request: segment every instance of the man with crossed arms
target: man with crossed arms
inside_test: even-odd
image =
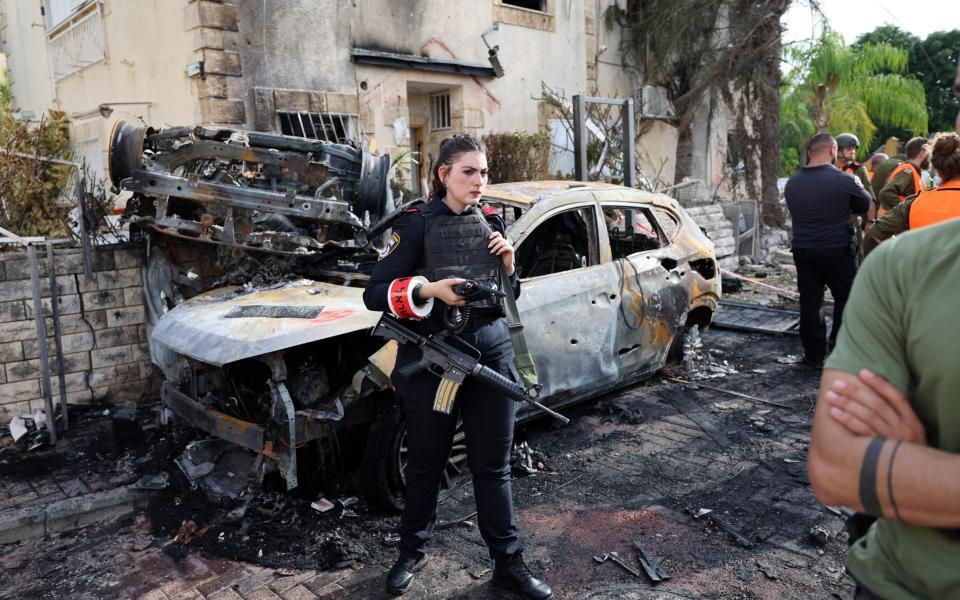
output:
[[[955,356],[960,333],[956,299],[960,293],[960,219],[953,220],[909,232],[880,246],[864,263],[854,283],[836,347],[824,367],[814,418],[808,468],[814,491],[824,504],[848,506],[879,519],[850,548],[846,565],[858,584],[857,599],[915,600],[922,598],[960,598],[960,367]],[[960,70],[953,91],[960,96]]]

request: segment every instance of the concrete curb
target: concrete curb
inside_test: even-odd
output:
[[[7,544],[43,536],[56,532],[68,531],[79,528],[101,521],[131,513],[145,504],[146,494],[131,487],[121,487],[56,501],[46,506],[34,506],[10,509],[0,512],[0,544]]]

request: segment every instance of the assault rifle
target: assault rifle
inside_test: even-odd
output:
[[[524,390],[521,386],[479,362],[480,354],[475,348],[457,338],[443,333],[427,336],[420,335],[403,325],[394,317],[384,314],[373,330],[372,335],[388,339],[393,339],[402,344],[410,344],[420,347],[423,358],[402,368],[398,371],[407,377],[425,369],[444,379],[440,386],[452,387],[452,393],[446,394],[446,402],[439,406],[435,402],[435,410],[449,413],[457,387],[470,375],[489,388],[499,391],[516,401],[523,401],[566,424],[570,423],[568,419],[537,401],[538,387]],[[438,392],[437,400],[439,404],[442,394]],[[465,347],[458,349],[457,344]]]

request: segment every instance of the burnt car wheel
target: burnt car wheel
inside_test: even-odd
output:
[[[392,511],[402,511],[404,504],[405,471],[407,464],[407,433],[402,414],[398,406],[394,404],[379,413],[368,435],[363,462],[360,469],[360,481],[363,492],[367,499],[384,509]],[[454,436],[452,448],[442,475],[441,484],[442,491],[452,489],[457,479],[466,468],[467,457],[465,436],[462,426],[462,422],[458,422]]]

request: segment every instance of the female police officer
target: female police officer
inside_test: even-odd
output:
[[[520,541],[513,512],[509,462],[515,417],[514,401],[469,379],[460,388],[450,413],[434,410],[440,379],[426,370],[407,376],[397,371],[420,359],[418,348],[401,344],[392,378],[408,429],[405,504],[400,526],[400,556],[386,578],[387,591],[400,595],[409,587],[414,575],[426,562],[425,548],[435,526],[440,479],[450,452],[459,412],[466,437],[468,465],[473,476],[479,530],[495,563],[493,584],[539,600],[553,597],[548,585],[534,577],[523,561]],[[451,289],[465,278],[495,283],[501,262],[512,283],[514,296],[519,295],[519,281],[514,272],[514,248],[503,235],[506,226],[493,209],[477,210],[488,177],[484,145],[468,135],[459,135],[443,140],[433,174],[433,192],[426,203],[416,204],[397,220],[363,295],[369,310],[389,311],[419,333],[435,333],[450,325],[450,307],[462,307],[466,300]],[[470,306],[469,318],[458,326],[458,337],[480,350],[483,364],[509,377],[514,353],[502,309],[493,299]]]

